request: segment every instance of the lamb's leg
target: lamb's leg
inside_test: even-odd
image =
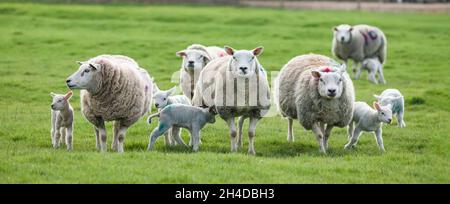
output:
[[[67,150],[69,151],[73,150],[73,127],[69,127],[67,128],[66,129],[66,139],[65,143],[66,141]]]
[[[257,123],[259,120],[259,118],[255,117],[250,117],[249,128],[248,132],[249,142],[248,154],[252,155],[256,155],[256,153],[254,149],[254,139],[255,131]]]
[[[94,125],[94,131],[96,139],[96,146],[97,150],[101,150],[100,141],[99,131],[98,128],[97,129]]]
[[[235,121],[234,117],[229,117],[231,118],[226,119],[227,124],[230,130],[231,149],[231,152],[235,152],[237,151],[236,138],[236,132]]]
[[[180,134],[181,128],[179,127],[173,126],[171,129],[172,138],[178,145],[182,145],[186,147],[188,147],[188,145],[186,145],[180,136]],[[194,142],[193,146],[195,144]],[[192,139],[192,134],[191,137]]]
[[[173,139],[171,137],[171,132],[172,132],[170,128],[165,134],[164,132],[165,144],[167,146],[171,146],[176,144],[174,142],[173,144]]]
[[[192,141],[193,139],[193,151],[197,152],[199,148],[199,143],[200,133],[200,129],[198,128],[193,128],[191,132],[190,130]]]
[[[358,141],[359,137],[361,134],[361,129],[358,127],[356,127],[353,132],[352,137],[348,143],[344,147],[344,149],[347,149],[355,147]]]
[[[361,63],[356,62],[355,61],[354,66],[355,64],[354,69],[356,69],[356,71],[354,79],[357,80],[360,78],[362,71],[361,66],[358,65]]]
[[[369,72],[367,78],[369,81],[375,84],[379,84],[378,83],[376,79],[376,72],[372,71],[369,70]]]
[[[120,126],[120,122],[118,121],[114,121],[113,127],[114,126],[113,138],[113,142],[111,147],[113,151],[117,151],[118,149],[118,143],[119,143],[118,139]]]
[[[118,132],[118,141],[117,152],[119,153],[123,153],[124,151],[124,142],[126,134],[128,127],[123,125],[120,125]]]
[[[386,82],[384,78],[383,69],[383,68],[381,65],[378,70],[379,78],[379,83],[382,84],[386,84]]]
[[[378,146],[379,147],[381,151],[385,152],[385,150],[382,137],[382,128],[380,127],[375,131],[374,135],[375,135]]]
[[[354,125],[353,121],[351,122],[349,123],[351,124],[349,124],[347,129],[348,133],[348,142],[350,142],[351,138],[352,138],[354,129]]]
[[[66,144],[66,129],[65,127],[61,127],[60,130],[61,136],[60,140],[61,140],[60,144]]]
[[[293,126],[293,119],[289,118],[288,119],[288,132],[287,141],[290,142],[294,142]]]
[[[352,69],[354,76],[356,76],[358,63],[359,62],[353,61]]]
[[[157,138],[166,132],[171,126],[162,124],[160,123],[152,132],[149,139],[149,144],[147,149],[148,151],[152,150],[155,142]]]
[[[243,126],[245,121],[245,117],[244,116],[240,116],[242,117],[239,117],[238,124],[238,129],[237,142],[237,146],[238,148],[242,148],[243,145],[242,141],[243,135]]]
[[[51,136],[52,146],[55,146],[56,142],[55,140],[56,136],[56,131],[54,127],[52,127],[51,132]]]
[[[397,118],[398,126],[402,128],[406,127],[406,125],[404,121],[404,111],[400,111],[397,115]]]
[[[326,150],[323,145],[323,134],[320,126],[317,122],[312,125],[312,130],[316,137],[317,141],[319,145],[319,151],[323,153],[326,153]]]
[[[323,145],[325,149],[325,151],[328,147],[328,140],[330,135],[333,128],[333,126],[332,125],[328,125],[328,123],[324,132]]]
[[[55,138],[54,136],[55,143],[53,145],[54,148],[59,148],[60,144],[61,130],[63,128],[57,127],[56,131],[55,132]]]

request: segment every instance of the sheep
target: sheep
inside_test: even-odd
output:
[[[168,105],[173,104],[180,104],[191,105],[190,100],[184,95],[176,95],[172,96],[173,93],[176,89],[176,87],[171,88],[171,89],[166,91],[160,90],[156,83],[154,83],[153,90],[154,90],[153,95],[153,96],[155,103],[155,107],[160,111],[165,107]],[[170,146],[178,143],[176,142],[178,141],[182,141],[180,135],[181,131],[178,131],[179,135],[173,135],[171,129],[165,133],[165,144]],[[175,140],[174,141],[174,137],[178,137],[180,139]],[[181,144],[185,145],[184,143]]]
[[[248,134],[249,140],[248,153],[255,156],[254,143],[254,136],[257,123],[268,111],[270,107],[270,92],[266,72],[259,62],[257,58],[263,51],[263,47],[258,47],[252,50],[235,50],[231,47],[225,46],[225,50],[229,56],[216,59],[207,64],[200,74],[196,85],[192,102],[194,106],[211,107],[215,107],[221,118],[226,121],[230,130],[231,152],[237,152],[235,117],[241,117],[241,119],[250,118]]]
[[[121,154],[124,150],[124,141],[127,129],[137,121],[142,116],[148,112],[151,103],[152,93],[151,78],[145,70],[139,67],[135,61],[128,57],[117,55],[101,55],[84,62],[79,62],[80,66],[77,71],[67,78],[66,83],[71,90],[80,89],[81,105],[82,114],[94,127],[94,131],[96,138],[96,146],[102,153],[107,151],[106,142],[107,136],[104,121],[114,121],[114,130],[112,148]]]
[[[54,148],[59,148],[61,140],[65,142],[67,150],[71,151],[73,148],[73,128],[74,112],[72,107],[69,102],[69,101],[73,94],[71,90],[64,95],[60,94],[56,94],[52,92],[49,94],[52,96],[51,113],[51,134],[52,144]]]
[[[404,98],[400,91],[396,89],[386,89],[379,95],[374,95],[374,96],[382,106],[386,106],[386,105],[390,104],[392,108],[392,112],[397,118],[397,122],[399,127],[402,128],[406,127],[406,124],[404,120]]]
[[[153,130],[149,138],[148,151],[152,150],[155,142],[157,138],[163,134],[171,128],[174,134],[178,134],[180,128],[187,128],[190,132],[193,143],[192,144],[194,151],[198,151],[199,145],[200,134],[200,130],[204,127],[206,123],[215,123],[215,113],[213,108],[209,108],[205,109],[197,107],[181,104],[172,104],[167,106],[157,113],[149,116],[147,121],[150,125],[152,117],[159,117],[159,123],[157,127]],[[174,137],[180,144],[184,144],[179,137]]]
[[[348,143],[343,147],[346,149],[353,147],[355,147],[357,143],[362,131],[370,132],[374,132],[375,137],[379,148],[384,152],[385,150],[382,137],[382,128],[381,124],[384,123],[390,124],[392,120],[392,116],[391,105],[389,104],[386,106],[381,106],[378,102],[374,102],[373,105],[374,109],[371,108],[367,103],[363,102],[355,102],[352,122],[349,124],[348,131]]]
[[[375,84],[382,83],[380,84],[385,84],[386,82],[384,78],[383,71],[383,66],[378,59],[379,58],[373,57],[375,58],[370,58],[366,59],[362,62],[362,66],[360,67],[362,68],[357,70],[357,72],[355,76],[356,79],[360,79],[359,78],[361,74],[361,70],[362,69],[364,69],[368,70],[368,80]],[[379,78],[377,82],[376,78],[376,75],[378,72]]]
[[[376,57],[382,65],[385,63],[387,55],[387,40],[383,32],[378,28],[373,26],[365,25],[358,25],[352,26],[345,24],[343,24],[333,28],[334,36],[332,42],[332,52],[334,56],[344,61],[347,67],[348,60],[351,59],[354,61],[353,65],[353,69],[354,75],[360,69],[359,66],[364,59]]]
[[[221,48],[214,46],[205,47],[205,46],[198,44],[192,44],[184,50],[179,51],[175,54],[183,59],[180,71],[180,83],[183,94],[191,100],[193,96],[195,85],[198,79],[198,77],[202,69],[212,60],[221,57],[226,56],[226,52]]]
[[[284,117],[288,117],[288,141],[294,141],[293,128],[293,120],[298,119],[301,125],[307,130],[312,130],[315,135],[320,147],[320,152],[326,153],[329,137],[333,127],[345,127],[350,123],[353,111],[354,93],[353,83],[346,72],[346,64],[340,65],[330,58],[322,55],[312,54],[308,54],[295,57],[288,62],[281,70],[275,83],[275,100],[278,109]]]

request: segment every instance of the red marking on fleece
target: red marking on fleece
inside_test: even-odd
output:
[[[321,72],[333,72],[333,68],[332,70],[330,67],[326,67],[322,69]]]
[[[223,57],[229,55],[225,52],[219,52],[218,55],[219,57]]]

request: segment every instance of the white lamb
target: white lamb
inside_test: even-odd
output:
[[[206,123],[215,123],[215,115],[214,108],[207,108],[205,109],[197,107],[180,104],[173,104],[165,107],[159,112],[148,117],[148,122],[150,125],[152,117],[159,117],[159,123],[157,127],[153,130],[150,136],[149,141],[148,150],[152,150],[152,149],[157,138],[163,134],[171,128],[174,134],[178,134],[179,128],[185,128],[190,131],[193,149],[194,151],[198,151],[199,146],[200,134],[200,130],[204,127]],[[173,138],[178,141],[179,144],[183,143],[181,139],[177,137]]]
[[[81,89],[80,93],[81,99],[81,109],[84,116],[88,121],[94,125],[94,130],[96,137],[96,147],[102,152],[106,151],[106,137],[105,121],[115,121],[114,126],[114,137],[112,145],[112,149],[120,152],[124,152],[124,142],[127,129],[148,112],[151,103],[152,95],[152,82],[146,71],[140,68],[135,61],[128,57],[117,55],[101,55],[91,59],[86,62],[80,62],[80,68],[66,80],[67,86],[71,89]]]
[[[275,100],[280,111],[283,116],[288,118],[288,141],[294,141],[293,128],[293,119],[298,119],[301,125],[307,130],[312,130],[315,135],[320,147],[321,152],[326,153],[327,146],[329,137],[333,127],[346,127],[350,122],[353,114],[354,92],[353,84],[347,73],[345,64],[340,65],[330,58],[325,56],[312,54],[298,56],[292,59],[281,69],[275,85]]]
[[[383,66],[378,59],[378,58],[374,57],[376,58],[371,58],[365,59],[362,63],[361,69],[358,69],[356,74],[355,77],[358,80],[361,74],[361,70],[364,69],[368,70],[368,75],[367,79],[373,83],[375,84],[382,83],[380,84],[385,84],[386,83],[384,78],[383,71]],[[377,82],[376,76],[378,72],[379,78]]]
[[[230,129],[231,149],[232,152],[237,151],[237,143],[236,138],[237,134],[235,124],[235,117],[250,118],[248,133],[249,141],[248,153],[255,156],[254,143],[254,138],[257,122],[266,114],[270,107],[270,92],[266,72],[259,62],[257,58],[263,51],[263,47],[258,47],[252,50],[241,50],[235,51],[233,48],[225,46],[225,50],[229,56],[224,57],[213,60],[204,68],[199,77],[192,102],[196,106],[215,107],[220,117],[226,121]]]
[[[404,106],[404,98],[400,91],[396,89],[386,89],[379,95],[374,95],[374,96],[382,106],[386,106],[386,105],[390,104],[392,108],[392,114],[396,115],[398,124],[398,126],[402,128],[407,126],[404,120],[404,111],[405,113]]]
[[[166,91],[160,90],[156,83],[154,83],[153,90],[154,90],[153,95],[154,100],[155,102],[155,106],[158,110],[159,113],[164,107],[168,105],[175,104],[180,104],[191,105],[190,100],[184,95],[175,95],[171,96],[176,89],[176,87],[171,88],[171,89]],[[173,133],[172,129],[169,129],[165,134],[165,144],[170,146],[172,145],[176,145],[178,141],[182,141],[180,135],[181,131],[177,130],[178,134],[179,135],[175,135],[171,134]],[[184,142],[179,145],[185,145],[185,143]],[[176,141],[174,137],[178,137]]]
[[[184,50],[179,51],[175,54],[183,59],[180,71],[180,83],[183,94],[190,99],[192,99],[194,93],[195,85],[197,82],[199,75],[202,70],[210,61],[220,57],[227,56],[226,52],[221,48],[214,46],[205,47],[205,46],[198,44],[192,44]]]
[[[360,69],[359,64],[363,62],[364,59],[377,57],[381,65],[385,63],[387,55],[387,41],[385,36],[383,32],[378,28],[373,26],[365,25],[358,25],[352,26],[345,24],[343,24],[333,28],[334,36],[332,42],[332,53],[338,58],[345,61],[346,66],[349,59],[351,59],[355,62],[353,64],[353,69],[354,75]]]
[[[384,106],[380,106],[378,102],[373,102],[374,109],[371,108],[367,103],[363,102],[355,102],[354,107],[353,119],[348,128],[348,144],[343,148],[348,149],[352,147],[355,147],[357,143],[362,131],[370,132],[374,132],[375,137],[380,150],[385,151],[382,136],[382,123],[391,124],[392,118],[391,105]]]
[[[70,104],[69,101],[72,95],[72,91],[70,91],[64,95],[52,93],[50,93],[53,99],[51,106],[51,126],[52,124],[51,134],[52,144],[54,148],[58,148],[61,141],[65,142],[66,146],[69,151],[73,149],[72,143],[73,139],[73,127],[74,113],[73,109]]]

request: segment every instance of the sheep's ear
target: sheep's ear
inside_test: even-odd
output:
[[[70,91],[69,92],[68,91],[64,97],[65,100],[67,101],[72,97],[73,93],[74,92]]]
[[[353,27],[350,27],[349,32],[352,32],[353,31]]]
[[[100,70],[101,68],[101,64],[91,63],[89,63],[90,68],[92,68],[94,70]]]
[[[203,55],[204,64],[206,65],[207,64],[211,61],[211,57],[207,55]]]
[[[177,87],[175,86],[173,87],[167,92],[169,97],[171,95],[176,91]]]
[[[224,48],[225,52],[229,55],[234,55],[234,51],[235,52],[233,48],[228,46],[224,46]]]
[[[346,72],[347,68],[346,64],[344,63],[342,64],[341,64],[340,68],[339,68],[341,73],[342,73]]]
[[[76,61],[77,64],[82,65],[83,63],[84,62],[78,61]]]
[[[379,100],[381,97],[378,95],[374,94],[373,96]]]
[[[181,50],[181,51],[176,52],[176,55],[180,57],[186,56],[186,54],[185,50]]]
[[[55,97],[57,95],[55,93],[51,92],[50,95],[51,97]]]
[[[252,50],[254,56],[258,56],[263,53],[264,47],[262,46],[260,46],[254,49],[253,48],[253,52]]]
[[[336,26],[332,28],[332,31],[336,31],[337,33],[338,30]]]
[[[378,102],[375,101],[373,104],[373,107],[376,109],[374,110],[380,111],[381,109],[381,108]]]
[[[319,71],[312,71],[311,74],[314,78],[319,79],[321,75]]]
[[[153,94],[154,94],[159,91],[160,91],[160,90],[156,83],[153,83]]]

